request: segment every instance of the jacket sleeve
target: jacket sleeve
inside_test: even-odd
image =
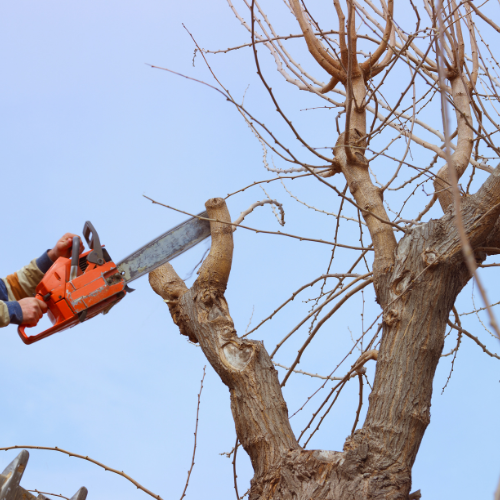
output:
[[[24,298],[34,296],[36,287],[52,264],[47,252],[37,259],[35,259],[18,271],[0,280],[0,327],[4,327],[11,323],[16,324],[21,324],[23,319],[21,307],[18,301]]]

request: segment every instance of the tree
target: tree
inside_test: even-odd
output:
[[[480,29],[500,31],[499,27],[472,3],[430,2],[395,6],[392,0],[380,4],[333,0],[338,23],[330,27],[330,19],[318,21],[306,4],[296,0],[285,3],[302,33],[280,37],[258,2],[243,0],[248,12],[243,17],[229,0],[230,7],[251,36],[250,46],[258,73],[275,109],[291,130],[295,143],[285,143],[251,111],[237,102],[213,72],[218,90],[234,105],[263,146],[265,166],[282,180],[288,174],[313,178],[339,202],[334,242],[317,241],[333,248],[327,272],[291,295],[268,319],[311,284],[323,284],[309,315],[269,353],[263,343],[237,334],[224,294],[232,267],[233,232],[256,206],[269,202],[283,212],[280,202],[269,198],[253,205],[233,223],[223,198],[212,198],[206,205],[212,233],[211,250],[190,290],[169,263],[149,275],[152,288],[164,299],[181,334],[198,345],[231,394],[231,408],[239,441],[250,457],[254,471],[249,499],[396,499],[419,498],[419,492],[410,495],[412,468],[430,418],[430,407],[434,375],[443,350],[447,327],[457,332],[457,345],[449,354],[455,357],[463,336],[469,337],[489,355],[499,358],[462,326],[454,300],[469,281],[475,278],[497,337],[499,330],[477,271],[490,255],[500,253],[500,169],[487,164],[499,156],[493,137],[500,130],[495,120],[498,83],[493,70],[498,67],[490,47],[484,43]],[[353,355],[351,368],[336,384],[311,419],[318,428],[349,379],[359,379],[360,401],[352,433],[346,440],[343,451],[306,450],[292,430],[282,390],[318,332],[350,298],[372,284],[379,307],[379,328],[363,343],[372,327],[365,329],[356,343],[364,346],[359,357]],[[338,115],[323,122],[334,141],[318,149],[288,117],[262,70],[259,48],[267,47],[285,81],[310,94]],[[310,322],[309,334],[280,384],[272,358],[278,349],[306,322]],[[365,422],[356,431],[366,376],[365,363],[376,359],[376,372]],[[307,71],[290,53],[285,42],[299,38],[319,67]],[[340,275],[329,272],[337,248],[350,248],[353,264]],[[290,167],[280,170],[266,164],[269,150]],[[416,188],[432,182],[434,192],[427,204]],[[340,244],[340,221],[356,226]],[[436,200],[442,210],[437,219],[428,219]],[[423,163],[426,150],[435,154],[430,164]],[[457,181],[467,172],[468,178],[465,190]],[[330,82],[322,83],[317,71],[326,72]],[[198,50],[209,67],[205,50],[196,45]],[[345,96],[345,102],[334,101],[333,94]],[[479,170],[489,175],[477,182]],[[400,189],[410,194],[407,199],[399,195]],[[343,210],[360,218],[342,216]],[[366,242],[366,228],[372,243]]]

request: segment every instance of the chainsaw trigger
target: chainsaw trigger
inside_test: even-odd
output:
[[[85,321],[87,314],[87,308],[80,313],[78,315],[79,322],[81,323]]]
[[[125,285],[125,290],[127,293],[131,293],[132,292],[136,290],[132,288],[127,285]]]

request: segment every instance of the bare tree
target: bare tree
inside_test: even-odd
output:
[[[339,204],[334,242],[317,241],[331,245],[332,255],[325,274],[293,293],[290,299],[276,309],[259,327],[315,282],[322,285],[310,313],[269,353],[261,342],[237,335],[224,295],[231,270],[234,228],[242,226],[243,218],[263,202],[255,203],[233,224],[224,200],[216,197],[206,203],[212,234],[212,248],[190,290],[169,263],[149,275],[152,288],[164,299],[180,332],[198,345],[229,391],[238,440],[250,457],[254,471],[249,499],[397,499],[420,498],[419,492],[410,494],[413,465],[429,421],[433,381],[440,356],[456,355],[463,336],[471,338],[488,355],[498,358],[475,336],[463,328],[454,300],[471,278],[476,280],[496,336],[499,330],[476,269],[491,255],[500,253],[500,169],[487,164],[500,156],[493,137],[498,133],[498,65],[489,45],[485,44],[480,30],[500,32],[500,28],[471,2],[444,1],[397,4],[393,0],[332,2],[338,24],[325,26],[334,16],[317,18],[303,0],[284,0],[284,8],[301,31],[293,35],[280,35],[257,0],[242,0],[244,14],[229,0],[229,6],[250,36],[249,43],[215,53],[250,48],[260,78],[275,108],[296,139],[287,145],[250,110],[237,102],[213,71],[214,87],[234,105],[263,146],[265,168],[279,175],[265,181],[315,177],[319,187],[327,189]],[[296,367],[318,332],[352,296],[373,285],[380,310],[372,325],[361,332],[362,352],[358,358],[352,351],[345,356],[353,362],[343,377],[323,376],[337,381],[298,439],[292,430],[282,388],[294,373],[312,375]],[[286,82],[318,99],[319,106],[339,111],[320,125],[331,131],[332,142],[319,149],[287,115],[261,69],[260,49],[266,46]],[[351,435],[346,439],[343,451],[310,450],[305,447],[350,379],[359,380],[360,401]],[[310,324],[308,336],[280,383],[272,357],[303,324]],[[376,359],[376,372],[365,422],[357,429],[366,381],[365,362]],[[330,271],[337,247],[352,251],[352,265],[341,274]],[[457,332],[457,345],[450,353],[442,354],[447,327]],[[300,52],[296,39],[307,46],[309,61],[298,63],[287,43]],[[328,81],[304,68],[312,59]],[[270,167],[267,161],[269,151],[286,167]],[[437,219],[427,219],[436,200],[442,210]],[[280,222],[285,222],[281,202],[269,199],[265,201],[281,210]],[[339,223],[352,225],[340,242]],[[211,72],[206,50],[196,45]],[[308,440],[298,445],[307,430],[314,427]],[[429,165],[421,161],[429,152],[434,156]],[[457,181],[467,173],[465,190]],[[296,200],[314,210],[318,210],[292,194]],[[304,237],[277,232],[281,236]]]

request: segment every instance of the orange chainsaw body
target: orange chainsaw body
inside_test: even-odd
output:
[[[91,318],[122,299],[126,293],[126,284],[121,274],[105,249],[102,248],[104,258],[102,264],[90,263],[87,258],[92,251],[79,254],[77,276],[70,280],[72,259],[60,257],[49,269],[36,289],[36,298],[46,303],[48,307],[48,314],[53,326],[41,333],[31,336],[26,335],[24,325],[18,328],[19,335],[25,344],[31,344],[56,333],[65,330]]]

